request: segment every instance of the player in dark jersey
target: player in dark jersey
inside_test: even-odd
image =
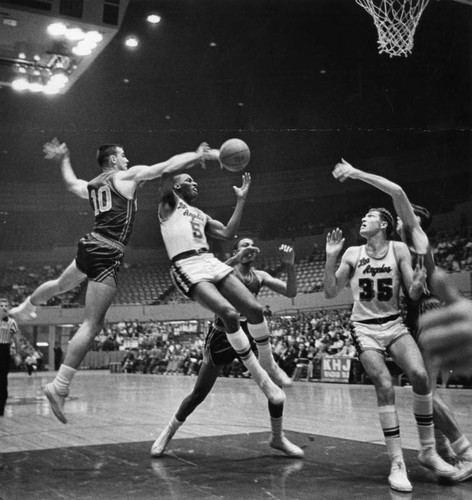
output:
[[[63,179],[68,190],[80,197],[89,200],[94,212],[95,222],[93,229],[79,241],[76,258],[57,279],[42,284],[23,303],[9,311],[10,315],[21,321],[30,321],[36,317],[36,308],[54,296],[72,289],[84,280],[88,280],[85,302],[85,315],[83,323],[69,344],[65,358],[54,380],[43,388],[44,392],[56,417],[63,423],[67,422],[63,409],[72,379],[96,335],[101,331],[106,313],[116,293],[117,276],[124,254],[125,247],[132,232],[137,206],[136,199],[138,188],[143,182],[158,178],[165,174],[174,175],[196,166],[204,166],[206,160],[219,160],[219,151],[211,149],[205,142],[196,151],[177,155],[164,162],[149,166],[141,165],[128,168],[128,161],[122,146],[116,144],[100,145],[97,154],[97,160],[103,172],[89,182],[77,178],[72,168],[67,146],[55,139],[44,145],[45,158],[59,162]]]
[[[419,265],[424,267],[427,273],[426,282],[423,293],[419,299],[415,301],[405,294],[407,303],[406,322],[412,334],[421,345],[421,331],[419,324],[423,315],[429,311],[438,309],[442,307],[442,303],[431,291],[431,280],[435,272],[434,258],[428,238],[425,232],[431,223],[432,218],[428,210],[423,207],[411,203],[401,186],[383,177],[357,169],[343,160],[334,169],[333,176],[342,182],[350,178],[360,180],[373,186],[391,196],[398,216],[397,223],[397,231],[401,238],[407,245],[411,253],[413,266]],[[447,461],[457,464],[457,472],[451,479],[457,481],[464,481],[472,476],[472,446],[460,429],[452,411],[437,393],[436,384],[438,373],[438,365],[430,363],[425,358],[425,363],[430,380],[433,397],[433,415],[435,427],[436,446],[439,454]]]
[[[239,357],[227,338],[224,324],[220,318],[216,318],[206,337],[204,357],[195,385],[192,391],[182,402],[178,410],[152,446],[151,453],[153,457],[161,456],[177,430],[185,421],[190,414],[203,402],[215,384],[221,367],[232,362],[235,358]],[[257,270],[252,266],[259,251],[251,238],[244,238],[236,243],[234,255],[226,263],[234,268],[233,273],[256,297],[262,287],[266,286],[272,290],[288,297],[295,297],[297,290],[293,248],[287,245],[282,245],[279,250],[287,271],[287,283],[273,277],[265,271]],[[304,455],[303,450],[288,440],[284,434],[282,424],[283,404],[273,404],[269,400],[268,404],[270,416],[272,435],[269,443],[272,448],[282,451],[291,457],[300,458]],[[256,344],[250,335],[247,326],[247,322],[243,317],[240,323],[250,342],[253,350],[257,352]]]

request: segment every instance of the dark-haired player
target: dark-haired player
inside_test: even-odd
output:
[[[205,399],[212,389],[219,375],[220,367],[231,363],[238,355],[228,340],[222,320],[216,317],[214,322],[206,337],[204,357],[196,382],[192,391],[181,403],[178,410],[153,444],[151,451],[152,457],[158,457],[162,455],[177,430]],[[293,248],[287,245],[282,245],[279,249],[282,261],[285,265],[287,272],[287,281],[285,282],[263,271],[255,269],[254,261],[259,251],[251,238],[243,238],[236,243],[234,255],[225,264],[232,266],[234,275],[245,285],[255,297],[263,286],[288,297],[295,297],[297,290]],[[271,438],[269,443],[271,447],[277,449],[294,458],[301,458],[304,454],[302,449],[289,441],[283,431],[282,419],[283,415],[283,403],[275,404],[269,401],[268,405],[271,425]],[[241,327],[254,347],[254,343],[249,333],[246,320],[241,318]]]
[[[238,354],[255,381],[269,400],[276,405],[285,401],[285,394],[281,388],[291,385],[292,381],[282,369],[275,363],[269,340],[270,332],[263,313],[263,308],[251,293],[235,275],[232,268],[214,256],[210,251],[207,236],[223,240],[230,240],[236,236],[251,183],[250,173],[245,172],[242,177],[242,187],[233,187],[236,198],[236,205],[230,218],[226,224],[213,218],[192,204],[198,196],[198,183],[187,173],[171,176],[163,176],[158,196],[159,202],[158,214],[161,232],[168,256],[171,261],[171,276],[178,290],[216,315],[223,321],[228,341]],[[246,335],[240,326],[240,313],[247,319],[249,332],[258,344],[259,360],[253,353]]]
[[[196,166],[203,166],[207,159],[218,160],[219,151],[210,149],[204,142],[196,151],[177,155],[164,162],[148,166],[140,165],[129,168],[123,147],[117,144],[103,145],[98,148],[97,160],[103,172],[89,182],[77,178],[71,166],[67,145],[55,139],[44,145],[45,158],[60,162],[62,176],[68,190],[82,198],[88,199],[96,216],[93,230],[79,241],[76,258],[57,279],[43,283],[22,304],[10,310],[10,315],[25,322],[36,317],[35,308],[52,297],[72,289],[86,278],[88,282],[85,303],[85,316],[80,328],[69,343],[65,359],[54,380],[42,388],[56,417],[63,423],[67,422],[63,409],[72,379],[95,337],[102,329],[106,313],[116,293],[117,276],[124,254],[125,247],[131,235],[137,208],[136,196],[140,183],[160,177],[165,173],[172,175]]]
[[[401,186],[381,176],[359,170],[343,160],[334,167],[333,176],[342,182],[348,179],[356,179],[371,185],[391,196],[398,216],[397,223],[397,231],[402,239],[407,245],[412,256],[413,266],[420,265],[424,267],[427,273],[425,286],[422,294],[418,300],[412,300],[407,295],[407,309],[406,322],[411,332],[421,344],[421,331],[418,326],[422,316],[427,312],[442,307],[442,303],[431,291],[431,280],[435,272],[435,263],[429,240],[425,232],[432,222],[431,213],[425,208],[411,203]],[[436,429],[437,450],[442,457],[448,461],[457,462],[457,473],[451,478],[456,481],[464,481],[472,476],[472,446],[461,430],[451,410],[440,397],[435,389],[439,366],[435,363],[426,363],[433,394],[433,416]]]
[[[397,365],[406,373],[413,389],[414,413],[419,434],[420,450],[418,457],[421,464],[443,477],[450,477],[456,472],[455,468],[441,459],[436,450],[433,421],[432,397],[429,381],[420,351],[402,319],[399,302],[400,290],[403,285],[412,299],[418,299],[422,292],[425,276],[424,270],[417,268],[414,274],[411,264],[411,256],[406,245],[389,239],[394,229],[394,220],[389,211],[383,208],[372,208],[363,218],[359,233],[366,241],[365,245],[348,247],[337,268],[337,259],[345,242],[341,232],[338,228],[327,234],[326,251],[327,257],[325,269],[324,286],[326,298],[333,298],[350,282],[354,302],[351,316],[353,340],[361,362],[376,391],[380,422],[385,438],[387,450],[392,465],[388,480],[392,489],[405,492],[412,491],[412,485],[408,479],[401,446],[399,421],[395,406],[395,394],[391,375],[386,364],[385,353],[389,354]]]

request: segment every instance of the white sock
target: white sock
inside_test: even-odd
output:
[[[380,422],[384,435],[386,444],[387,452],[392,463],[398,461],[404,462],[403,457],[401,440],[400,435],[399,421],[395,406],[393,405],[378,407]]]
[[[177,419],[175,415],[174,415],[169,422],[168,426],[173,432],[177,432],[175,431],[184,423],[177,420]]]
[[[433,418],[433,411],[432,394],[421,395],[413,392],[414,401],[413,399],[414,407],[413,406],[418,431],[420,444],[422,448],[427,447],[435,446]]]
[[[31,296],[28,296],[23,302],[23,304],[25,311],[29,312],[33,312],[36,310],[37,306],[31,303]]]
[[[454,451],[457,455],[460,455],[469,460],[472,460],[472,450],[471,445],[467,438],[463,435],[455,441],[451,442],[451,446]]]
[[[53,382],[54,387],[59,395],[63,396],[67,396],[69,389],[70,384],[77,370],[73,368],[66,365],[62,364]]]
[[[267,322],[264,317],[263,322],[258,324],[248,324],[248,329],[251,335],[256,342],[258,351],[258,358],[262,366],[270,368],[275,362],[274,357],[273,359],[272,349],[270,341],[270,331]]]

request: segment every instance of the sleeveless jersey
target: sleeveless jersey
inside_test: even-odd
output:
[[[262,287],[262,281],[259,275],[255,269],[251,268],[249,273],[246,275],[241,274],[235,267],[233,272],[236,277],[248,288],[250,292],[257,296],[259,292]],[[224,324],[218,316],[215,316],[214,325],[217,328],[222,331],[226,330]],[[241,316],[241,320],[243,321],[247,320]]]
[[[173,212],[166,219],[162,218],[159,211],[159,217],[161,232],[168,255],[170,259],[183,252],[205,248],[209,248],[205,232],[205,227],[209,218],[207,214],[195,207],[190,206],[184,201],[176,196],[176,206]]]
[[[126,245],[131,235],[137,210],[136,190],[133,200],[128,199],[117,190],[114,183],[114,174],[117,172],[108,172],[99,175],[88,183],[89,201],[94,211],[95,219],[95,224],[93,230],[105,237],[119,242],[124,245]]]
[[[387,254],[382,259],[377,259],[369,256],[366,251],[365,245],[360,247],[359,255],[351,281],[351,285],[354,301],[351,317],[351,321],[359,321],[390,316],[400,313],[399,299],[400,285],[400,273],[394,251],[393,246],[393,242],[389,240]]]

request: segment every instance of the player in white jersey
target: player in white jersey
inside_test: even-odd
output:
[[[418,302],[407,301],[407,325],[421,346],[423,337],[418,327],[418,323],[426,312],[441,307],[441,302],[431,292],[431,280],[435,270],[434,257],[425,231],[431,222],[431,217],[428,211],[424,208],[411,203],[402,187],[384,177],[357,169],[343,159],[333,170],[333,176],[341,182],[350,179],[358,180],[369,184],[391,196],[398,217],[397,222],[397,231],[403,240],[409,247],[413,259],[423,264],[427,272],[426,287]],[[464,481],[472,476],[472,446],[461,430],[452,412],[436,391],[436,384],[440,362],[425,362],[429,377],[433,394],[433,418],[436,430],[436,443],[439,454],[446,460],[457,464],[457,474],[452,478],[456,481]],[[451,350],[451,343],[444,342]],[[440,318],[442,313],[437,313]]]
[[[429,381],[420,351],[402,319],[399,306],[400,286],[404,286],[413,300],[421,295],[424,284],[425,274],[424,269],[416,268],[414,274],[411,264],[411,256],[405,243],[388,240],[394,228],[394,218],[385,208],[370,209],[363,219],[359,233],[366,241],[366,245],[349,247],[344,254],[338,267],[336,263],[344,243],[341,229],[336,229],[327,234],[324,285],[326,298],[334,298],[350,281],[354,302],[351,318],[352,324],[352,334],[360,360],[376,391],[381,426],[385,437],[387,450],[391,463],[391,470],[388,480],[392,489],[407,492],[413,489],[408,479],[401,446],[399,422],[395,406],[395,395],[391,376],[385,360],[385,353],[389,354],[397,365],[405,372],[413,388],[414,410],[420,442],[419,462],[440,476],[449,478],[456,473],[456,469],[445,461],[436,453],[433,420],[432,397]]]
[[[238,229],[251,181],[250,173],[245,172],[242,178],[242,187],[233,187],[237,200],[234,212],[226,225],[214,219],[191,205],[198,195],[198,186],[191,176],[186,174],[162,178],[159,193],[159,218],[162,234],[169,258],[172,262],[171,275],[176,286],[180,291],[220,317],[224,324],[228,339],[231,345],[239,355],[247,368],[268,399],[275,404],[284,402],[285,394],[279,387],[291,385],[291,380],[276,363],[272,355],[269,339],[269,329],[264,317],[262,307],[251,293],[233,273],[233,269],[218,259],[210,252],[206,235],[219,239],[228,240],[234,238]],[[239,324],[239,313],[243,314],[248,320],[250,334],[258,343],[259,361],[251,350],[249,341]]]

